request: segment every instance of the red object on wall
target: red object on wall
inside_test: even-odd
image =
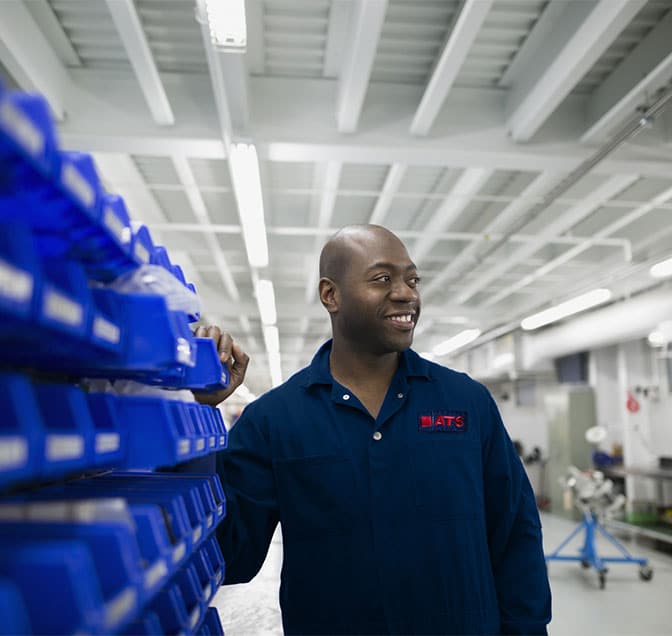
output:
[[[638,401],[632,393],[628,392],[627,396],[626,407],[629,412],[634,413],[638,412],[640,408],[640,405]]]

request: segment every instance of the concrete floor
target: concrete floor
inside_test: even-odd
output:
[[[549,569],[553,598],[553,619],[549,627],[550,636],[669,636],[672,632],[672,557],[660,553],[627,541],[626,546],[634,555],[649,558],[654,570],[653,580],[645,583],[639,579],[637,566],[628,564],[612,564],[607,577],[606,589],[600,590],[595,570],[583,570],[578,563],[551,562]],[[276,532],[266,562],[258,575],[250,584],[222,587],[212,603],[218,608],[226,636],[282,634],[281,618],[278,602],[279,579],[282,557],[282,546],[280,534]],[[572,522],[550,515],[542,515],[546,552],[554,550],[575,526]],[[603,555],[616,554],[615,549],[607,542],[602,540],[598,542],[598,552]],[[563,550],[563,554],[573,554],[581,543],[578,538]]]

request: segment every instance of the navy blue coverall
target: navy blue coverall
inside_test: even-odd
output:
[[[425,360],[411,350],[404,351],[377,419],[373,418],[355,396],[333,379],[329,370],[330,340],[319,349],[310,365],[248,406],[230,432],[229,448],[219,454],[216,465],[227,494],[227,518],[216,531],[226,562],[226,584],[246,582],[254,577],[264,561],[276,524],[281,522],[284,552],[280,597],[284,630],[290,634],[499,634],[544,634],[550,618],[551,598],[542,548],[540,522],[530,484],[488,390],[465,375]]]

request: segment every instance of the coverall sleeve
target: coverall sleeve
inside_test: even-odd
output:
[[[217,538],[225,560],[225,584],[231,584],[248,582],[258,573],[264,561],[279,518],[276,486],[273,472],[268,430],[264,425],[265,419],[252,405],[247,407],[230,431],[228,447],[217,455],[217,470],[225,490],[227,511],[226,516],[217,529]]]
[[[532,489],[523,466],[507,433],[496,405],[487,390],[486,422],[486,436],[483,449],[486,520],[491,563],[499,603],[502,634],[547,634],[546,626],[551,620],[551,596],[543,550],[540,520]]]

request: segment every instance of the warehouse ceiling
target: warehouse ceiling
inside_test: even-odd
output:
[[[0,4],[0,76],[11,85],[45,94],[57,118],[62,146],[93,153],[106,188],[123,195],[134,220],[144,222],[201,292],[204,320],[226,327],[252,356],[247,385],[257,394],[271,385],[259,311],[253,292],[256,278],[273,280],[284,379],[307,362],[330,331],[326,313],[317,300],[317,261],[321,245],[340,225],[373,222],[388,226],[405,241],[422,274],[424,311],[414,346],[422,352],[466,329],[481,329],[484,338],[512,330],[524,316],[591,289],[608,286],[616,301],[662,283],[649,277],[649,266],[672,255],[672,115],[663,109],[654,116],[642,116],[669,89],[672,76],[672,0],[364,0],[247,0],[247,53],[215,51],[195,0],[6,0]],[[249,266],[226,157],[231,141],[254,142],[259,158],[270,263],[260,271]],[[640,125],[603,157],[600,151],[631,123]]]

